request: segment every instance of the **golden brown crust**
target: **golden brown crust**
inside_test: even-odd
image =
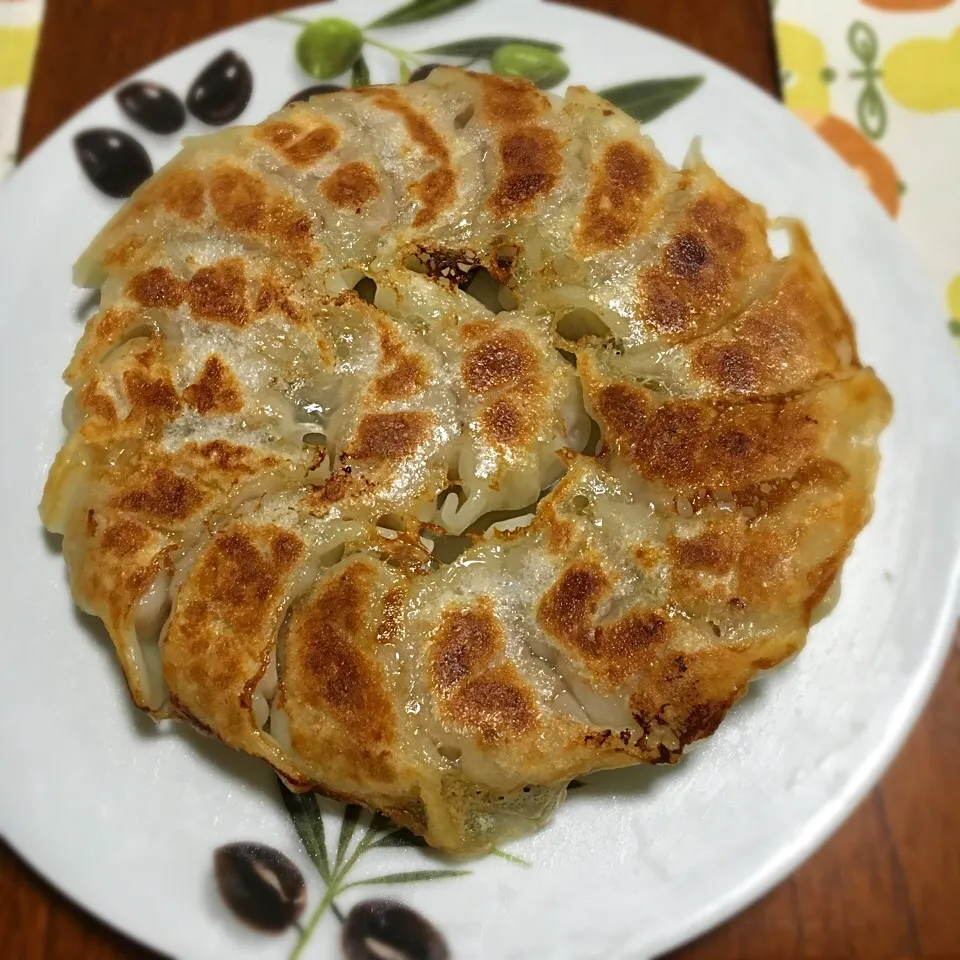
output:
[[[183,397],[185,402],[203,416],[239,412],[243,407],[241,387],[236,377],[219,356],[211,355],[206,359],[199,378],[184,390]]]
[[[351,209],[358,214],[362,213],[365,206],[380,195],[381,189],[374,169],[369,164],[354,161],[340,166],[325,179],[321,188],[324,196],[336,206]]]
[[[454,201],[456,192],[456,173],[451,163],[449,150],[442,136],[424,115],[418,111],[395,89],[383,87],[369,87],[359,91],[369,97],[374,106],[397,115],[402,121],[411,140],[430,158],[438,165],[421,179],[410,185],[409,191],[419,202],[419,208],[413,220],[413,227],[429,226]]]
[[[63,412],[70,436],[51,469],[41,509],[45,525],[62,536],[76,602],[106,623],[135,702],[156,716],[172,716],[270,763],[291,785],[380,810],[447,850],[481,850],[548,817],[571,777],[630,763],[675,763],[686,744],[711,733],[754,676],[802,648],[812,618],[870,513],[879,434],[890,415],[890,398],[873,373],[860,367],[852,325],[800,225],[787,224],[791,253],[776,260],[767,243],[768,217],[698,160],[673,171],[625,115],[579,87],[562,102],[523,81],[439,68],[423,83],[349,91],[290,106],[259,125],[197,138],[129,200],[77,264],[78,279],[101,289],[102,307],[88,323],[65,377],[72,391]]]
[[[656,198],[659,184],[654,160],[640,144],[630,139],[609,144],[591,168],[591,183],[576,227],[575,242],[578,250],[587,255],[624,246],[638,235],[645,226]]]
[[[689,190],[700,190],[682,210],[672,227],[672,234],[655,262],[639,270],[637,316],[658,336],[668,339],[688,339],[729,315],[738,303],[738,285],[771,258],[766,239],[766,219],[762,211],[713,175],[707,175],[705,186],[690,185]]]

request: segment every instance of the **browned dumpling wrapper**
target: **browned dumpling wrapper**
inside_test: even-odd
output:
[[[546,820],[575,776],[634,763],[674,763],[689,743],[711,734],[756,674],[796,652],[871,509],[879,435],[891,413],[886,389],[858,360],[853,328],[799,223],[770,224],[764,210],[724,183],[696,153],[676,171],[627,116],[581,87],[558,99],[520,81],[439,68],[421,83],[346,91],[291,105],[260,124],[188,140],[179,156],[144,185],[97,237],[77,265],[77,281],[102,293],[66,375],[68,438],[51,471],[41,510],[47,528],[61,534],[76,603],[106,623],[136,704],[158,718],[175,716],[272,765],[289,785],[376,808],[448,851],[480,851]],[[771,228],[786,230],[792,250],[777,259],[767,241]]]

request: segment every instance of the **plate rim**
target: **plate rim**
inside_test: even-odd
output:
[[[645,954],[655,955],[685,945],[742,912],[784,880],[826,843],[862,802],[895,759],[926,706],[948,656],[960,611],[960,552],[955,552],[946,580],[947,588],[942,596],[935,628],[927,634],[925,654],[893,708],[883,736],[856,766],[852,777],[829,803],[822,804],[796,836],[785,840],[764,864],[720,898],[715,898],[683,925],[675,926],[677,936],[663,937],[644,946]],[[254,17],[206,35],[141,66],[72,113],[40,140],[0,187],[0,211],[21,180],[62,146],[69,146],[69,128],[84,114],[99,107],[119,86],[198,47],[226,39],[272,19],[275,13],[313,13],[330,8],[328,4],[308,3]],[[830,149],[773,95],[723,63],[698,50],[648,28],[599,11],[565,5],[556,0],[513,0],[527,5],[556,7],[567,13],[605,22],[606,30],[625,26],[638,30],[667,49],[674,48],[708,63],[713,71],[763,97],[828,153]],[[149,949],[162,951],[164,947],[143,938],[125,920],[94,904],[79,890],[59,881],[54,866],[28,852],[29,843],[22,843],[4,830],[3,839],[29,869],[59,893],[109,929]],[[913,249],[901,234],[895,239],[911,276],[925,279],[924,289],[931,287]],[[850,184],[867,195],[879,214],[881,207],[838,158],[832,158],[854,181]]]

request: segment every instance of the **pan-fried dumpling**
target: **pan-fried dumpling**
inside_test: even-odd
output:
[[[46,527],[61,534],[75,600],[107,624],[135,702],[156,717],[177,717],[271,764],[289,785],[376,808],[447,850],[478,851],[545,821],[574,777],[605,767],[676,761],[688,743],[711,734],[755,674],[802,648],[812,618],[870,513],[879,437],[891,407],[880,381],[859,363],[851,323],[798,223],[773,224],[692,151],[683,169],[672,169],[626,115],[580,87],[560,99],[519,81],[438,68],[424,82],[347,91],[292,105],[260,124],[193,139],[106,226],[77,264],[77,281],[102,293],[66,374],[68,438],[51,471],[41,508]],[[768,230],[786,228],[792,248],[782,260],[770,253]]]

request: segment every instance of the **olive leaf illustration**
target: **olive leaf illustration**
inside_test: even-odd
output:
[[[509,36],[485,36],[455,41],[434,46],[416,51],[421,54],[427,54],[478,59],[488,59],[498,48],[510,44],[520,44],[533,47],[539,47],[558,53],[563,49],[561,45],[550,41],[529,38]]]
[[[512,854],[499,848],[495,848],[490,851],[492,855],[511,863],[525,867],[530,867],[531,865],[528,861],[514,854]]]
[[[471,874],[469,870],[438,869],[432,870],[409,871],[362,879],[344,884],[340,889],[345,890],[361,886],[380,884],[396,884],[448,878],[458,876],[465,876]]]
[[[314,793],[295,794],[280,785],[283,801],[306,852],[316,867],[326,887],[324,896],[314,909],[290,955],[290,960],[299,958],[320,921],[329,909],[341,916],[334,902],[337,896],[351,888],[378,885],[390,885],[441,880],[468,875],[470,870],[444,868],[404,871],[350,879],[351,873],[366,852],[380,848],[425,846],[424,841],[404,828],[395,826],[390,820],[375,812],[365,825],[361,825],[361,807],[347,804],[343,809],[335,854],[331,862],[322,812]]]
[[[865,83],[857,102],[856,109],[858,123],[865,135],[874,140],[878,140],[884,135],[887,125],[887,111],[878,86],[882,73],[875,65],[879,52],[879,46],[876,34],[869,25],[861,21],[854,21],[848,31],[847,40],[850,50],[861,64],[862,68],[849,74],[852,79],[863,79]]]
[[[491,72],[501,76],[515,77],[529,80],[542,89],[548,89],[561,83],[569,74],[569,67],[559,54],[548,48],[521,43],[509,43],[497,48],[490,57]]]
[[[397,8],[368,24],[368,28],[378,28],[396,26],[435,17],[470,4],[476,0],[411,0],[413,1]]]
[[[298,794],[281,787],[281,795],[285,806],[293,822],[295,828],[305,849],[325,883],[329,883],[331,875],[325,837],[324,822],[317,808],[315,799],[312,794]]]
[[[692,94],[704,82],[704,77],[699,75],[659,79],[651,79],[610,87],[597,91],[598,95],[604,98],[641,123],[650,122]]]
[[[368,65],[362,54],[357,57],[352,67],[351,74],[351,87],[361,87],[369,85],[371,79]]]

